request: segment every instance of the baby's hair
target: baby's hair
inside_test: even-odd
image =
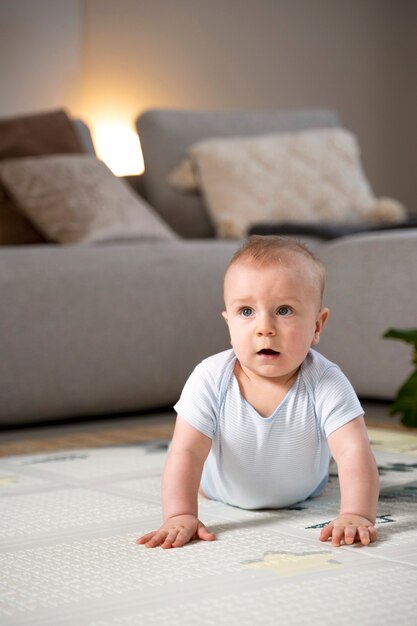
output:
[[[325,276],[325,268],[323,264],[309,249],[304,243],[288,237],[272,235],[251,235],[245,242],[234,254],[226,269],[226,274],[230,267],[238,263],[242,263],[246,261],[252,261],[261,266],[267,266],[276,263],[283,263],[285,255],[297,255],[303,258],[309,263],[317,277],[320,291],[320,298],[322,299],[324,290]]]

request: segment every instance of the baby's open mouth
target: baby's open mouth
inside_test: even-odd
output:
[[[269,355],[267,356],[279,355],[280,353],[272,349],[262,349],[257,352],[257,354]]]

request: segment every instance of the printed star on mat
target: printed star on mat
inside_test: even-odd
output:
[[[307,573],[335,569],[341,566],[341,563],[332,558],[330,552],[316,552],[312,553],[304,553],[300,554],[290,553],[265,553],[263,559],[259,561],[255,561],[245,562],[240,565],[245,569],[268,570],[285,577],[289,577]]]
[[[0,476],[0,488],[2,487],[11,485],[17,483],[19,479],[17,476]]]

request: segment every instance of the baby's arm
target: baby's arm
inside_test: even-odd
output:
[[[326,541],[331,537],[333,546],[340,546],[342,539],[347,545],[358,541],[365,545],[376,540],[377,532],[374,526],[376,517],[379,489],[379,478],[376,463],[371,450],[363,416],[359,416],[335,431],[328,438],[328,443],[332,454],[338,466],[338,470],[341,494],[340,516],[321,530],[320,541]]]
[[[198,492],[203,466],[210,450],[212,442],[210,438],[201,433],[178,415],[172,442],[165,466],[162,481],[163,525],[157,530],[146,534],[138,539],[137,543],[150,547],[174,548],[179,547],[194,539],[213,540],[217,538],[198,519]]]

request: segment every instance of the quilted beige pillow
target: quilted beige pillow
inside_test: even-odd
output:
[[[216,138],[203,140],[190,147],[186,159],[171,173],[170,183],[182,191],[202,191],[219,237],[244,237],[252,224],[266,222],[308,222],[353,223],[371,221],[402,221],[406,217],[404,208],[397,201],[389,199],[376,199],[362,169],[358,144],[354,135],[345,129],[324,128],[293,133],[272,134],[241,138]]]
[[[137,240],[146,239],[171,240],[178,237],[143,200],[133,192],[125,182],[114,176],[104,163],[89,155],[53,155],[8,160],[0,162],[0,179],[22,213],[26,215],[46,237],[48,240],[66,244],[87,243],[133,239]]]

